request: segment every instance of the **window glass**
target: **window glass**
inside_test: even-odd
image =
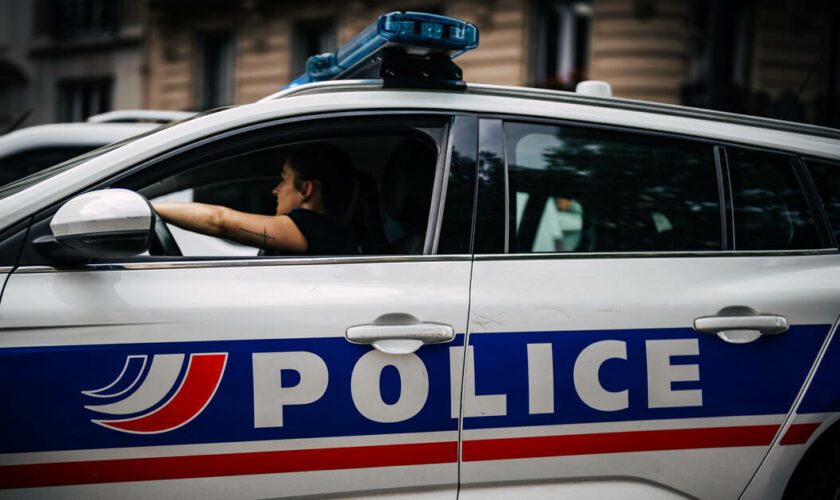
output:
[[[113,80],[108,78],[86,80],[63,80],[58,83],[58,122],[72,122],[83,121],[91,116],[111,110],[113,87]]]
[[[197,105],[199,109],[206,110],[228,105],[233,101],[233,90],[235,41],[232,32],[221,31],[205,33],[200,36],[198,42],[200,56],[199,73],[196,80],[200,82]]]
[[[438,125],[411,127],[400,125],[367,129],[356,121],[351,129],[341,126],[322,124],[317,131],[295,132],[244,139],[241,145],[222,144],[211,146],[201,152],[194,152],[160,170],[169,173],[126,188],[138,190],[153,202],[169,201],[184,202],[193,201],[224,206],[245,212],[266,215],[276,215],[278,204],[272,192],[279,182],[281,169],[287,157],[303,145],[334,146],[346,152],[350,161],[346,187],[341,190],[348,200],[340,212],[329,214],[331,218],[350,228],[359,244],[362,255],[423,254],[440,147],[446,118],[430,118],[429,122]],[[195,257],[256,256],[260,249],[180,229],[169,223],[169,228],[183,256]]]
[[[736,250],[780,250],[821,248],[821,244],[817,226],[796,176],[791,158],[784,155],[734,148],[726,148],[732,187]]]
[[[835,163],[833,164],[823,161],[809,160],[807,163],[814,183],[816,187],[835,236],[835,241],[840,242],[840,164]]]
[[[53,10],[52,35],[58,40],[84,38],[99,35],[106,35],[116,32],[119,26],[120,3],[110,0],[55,0],[49,5]]]
[[[444,254],[465,254],[471,251],[471,238],[475,197],[478,119],[474,116],[457,116],[453,119],[450,135],[452,142],[449,169],[449,178],[447,182],[442,222],[440,230],[437,253]]]
[[[658,138],[619,132],[507,122],[505,126],[507,160],[510,179],[510,215],[515,222],[515,234],[511,235],[511,252],[613,252],[636,251],[696,251],[721,249],[721,219],[716,168],[712,147],[687,141]]]
[[[506,219],[505,209],[506,197],[503,127],[501,120],[482,118],[479,124],[478,183],[478,203],[476,209],[474,251],[480,254],[504,253],[507,233],[505,225]]]
[[[577,83],[586,79],[589,68],[590,41],[592,29],[593,7],[591,0],[540,0],[535,3],[535,21],[532,41],[535,55],[532,67],[532,78],[535,86],[568,90],[573,90]]]
[[[309,57],[335,50],[336,46],[336,24],[332,18],[318,18],[296,21],[293,26],[292,47],[292,75],[300,75],[306,71],[306,62]]]

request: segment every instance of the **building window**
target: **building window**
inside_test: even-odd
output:
[[[112,90],[112,78],[107,78],[92,80],[70,81],[61,81],[58,85],[58,122],[84,121],[90,116],[111,110]]]
[[[534,86],[570,90],[579,82],[587,78],[589,61],[590,36],[592,21],[592,7],[590,1],[542,0],[537,5],[534,21],[536,26],[532,53],[533,61],[532,77]]]
[[[201,111],[231,104],[233,100],[234,60],[234,38],[231,32],[214,32],[201,35],[199,41],[199,52],[200,56],[198,78],[198,99],[197,106]]]
[[[26,109],[31,105],[26,98],[26,86],[27,80],[22,70],[15,64],[0,61],[0,136],[11,127],[17,127],[23,124],[23,123],[31,112],[31,109]]]
[[[320,18],[295,22],[293,29],[293,43],[292,74],[294,78],[306,71],[306,61],[310,56],[333,51],[336,47],[336,30],[334,20],[327,18]]]
[[[90,36],[114,34],[118,27],[119,13],[118,9],[120,2],[112,0],[53,0],[49,14],[51,14],[53,36],[57,39],[70,39]]]

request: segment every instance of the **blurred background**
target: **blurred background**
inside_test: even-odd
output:
[[[333,50],[383,13],[398,10],[417,10],[453,16],[475,23],[480,29],[480,48],[458,59],[466,81],[571,90],[582,79],[608,80],[616,97],[686,105],[840,127],[840,5],[839,1],[661,0],[496,0],[414,1],[362,0],[309,2],[278,0],[0,0],[0,132],[14,126],[85,120],[90,115],[118,109],[202,110],[230,104],[251,102],[276,91],[303,71],[308,56]]]

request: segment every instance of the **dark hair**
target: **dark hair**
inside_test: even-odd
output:
[[[345,210],[352,196],[354,167],[348,155],[342,148],[328,144],[308,144],[298,148],[291,153],[287,160],[290,166],[295,172],[296,189],[301,189],[300,182],[305,181],[319,181],[321,188],[321,195],[325,210],[329,215],[339,214]]]

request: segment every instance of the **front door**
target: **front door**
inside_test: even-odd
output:
[[[24,497],[72,494],[87,497],[141,496],[222,498],[368,494],[400,488],[402,494],[434,493],[456,498],[461,362],[450,363],[451,352],[463,352],[471,261],[456,238],[468,242],[468,227],[454,228],[460,218],[469,222],[472,211],[442,206],[454,199],[472,200],[469,164],[445,165],[458,141],[472,142],[475,118],[434,117],[441,127],[393,127],[364,135],[362,121],[355,117],[353,133],[323,133],[330,125],[321,123],[319,139],[341,146],[377,181],[400,172],[382,173],[396,165],[428,170],[428,199],[396,213],[404,198],[382,207],[384,246],[409,249],[404,254],[321,257],[193,257],[151,256],[66,269],[30,263],[25,250],[22,265],[9,279],[0,306],[0,397],[10,405],[0,418],[0,487]],[[385,337],[390,325],[452,329],[455,338],[448,343],[423,345],[416,349],[374,349],[363,337]],[[234,170],[218,162],[235,161],[238,176],[247,176],[248,153],[226,143],[224,152],[185,179],[219,181],[218,174]],[[207,194],[203,187],[182,185],[183,170],[176,169],[168,179],[145,180],[149,197],[168,185]],[[424,205],[432,229],[410,227],[407,213],[417,220],[417,204]],[[410,138],[414,159],[394,158]],[[362,334],[353,344],[347,339],[350,327],[362,327]],[[48,218],[34,224],[32,234],[43,232]],[[419,243],[399,244],[420,234]],[[418,158],[430,158],[431,164],[420,164]]]

